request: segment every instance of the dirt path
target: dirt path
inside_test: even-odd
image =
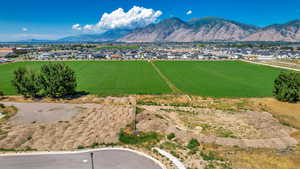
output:
[[[173,92],[175,94],[183,94],[183,92],[179,89],[165,76],[153,62],[152,61],[150,62],[153,67],[157,72],[160,76],[166,83]]]
[[[265,63],[256,62],[247,60],[240,60],[248,63],[249,63],[261,65],[267,66],[271,67],[284,69],[296,71],[300,71],[300,69],[293,68],[284,66],[280,66],[272,64],[267,63],[263,62]]]

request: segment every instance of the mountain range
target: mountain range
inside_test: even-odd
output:
[[[195,18],[188,21],[184,21],[178,18],[172,18],[166,19],[158,23],[152,24],[145,27],[132,30],[127,30],[121,29],[108,31],[103,34],[90,34],[68,37],[59,40],[61,41],[85,41],[100,42],[107,41],[130,42],[184,42],[207,41],[277,41],[296,42],[300,42],[300,20],[295,20],[287,23],[270,25],[265,27],[260,27],[253,25],[246,24],[230,20],[214,17],[205,17],[201,18]]]

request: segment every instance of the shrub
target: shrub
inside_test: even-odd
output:
[[[276,98],[281,101],[288,102],[298,102],[300,99],[300,73],[292,72],[286,73],[288,72],[283,72],[279,74],[279,76],[275,79],[274,84],[274,88],[273,93]]]
[[[17,93],[21,94],[26,97],[37,97],[40,90],[41,89],[39,81],[39,75],[35,72],[33,70],[22,67],[21,67],[14,71],[14,77],[12,81],[13,86],[16,88],[17,92]]]
[[[80,145],[76,148],[79,149],[85,149],[87,147]]]
[[[141,144],[146,142],[151,143],[151,142],[155,142],[159,141],[160,138],[158,134],[154,132],[144,133],[142,132],[138,134],[129,134],[125,132],[123,131],[125,130],[121,130],[120,134],[119,135],[119,141],[126,144]]]
[[[167,139],[169,140],[173,140],[171,139],[175,138],[175,134],[173,133],[171,133],[167,135]]]
[[[53,64],[47,64],[42,66],[41,69],[41,82],[43,86],[44,91],[47,96],[55,98],[64,97],[75,93],[75,89],[77,85],[75,73],[70,67],[64,64],[60,63],[55,63]]]
[[[194,139],[191,139],[188,144],[187,147],[187,148],[192,149],[193,149],[197,147],[201,145],[199,143],[198,140]]]
[[[200,154],[203,159],[203,160],[210,161],[216,160],[223,161],[224,161],[224,159],[216,156],[216,154],[212,152],[210,152],[207,154],[206,154],[202,152]]]
[[[4,97],[4,92],[2,91],[0,91],[0,99],[3,95]]]
[[[144,108],[136,107],[136,114],[138,114],[142,113],[145,109]]]
[[[170,152],[174,157],[179,158],[180,158],[179,154],[178,154],[174,151],[170,151]]]

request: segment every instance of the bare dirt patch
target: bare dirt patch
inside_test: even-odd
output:
[[[299,115],[300,109],[298,104],[282,103],[270,98],[254,99],[219,99],[182,95],[146,96],[112,97],[100,97],[88,95],[83,97],[67,100],[60,100],[44,99],[39,101],[18,97],[5,98],[4,102],[18,100],[24,104],[28,102],[27,113],[23,112],[24,116],[28,116],[29,122],[25,118],[17,124],[14,118],[5,123],[0,123],[0,148],[23,150],[27,148],[42,150],[71,150],[92,145],[96,143],[117,143],[120,129],[127,127],[135,120],[138,131],[149,132],[155,131],[164,136],[174,132],[176,137],[170,140],[164,137],[156,145],[181,159],[187,167],[196,168],[239,168],[243,169],[262,168],[279,168],[294,169],[300,165],[300,151],[297,139],[300,140],[300,133],[297,126],[300,122]],[[195,138],[200,142],[200,146],[193,150],[186,147],[191,138]],[[150,147],[138,145],[132,145],[130,146],[151,151]],[[35,104],[49,104],[43,108],[37,106],[31,106]],[[158,155],[164,163],[170,163]],[[31,119],[39,116],[33,124]],[[62,117],[55,117],[67,113]],[[15,118],[21,115],[17,114]]]
[[[86,104],[84,105],[78,105],[86,108],[67,121],[58,121],[50,123],[39,123],[16,125],[12,122],[6,123],[2,128],[6,130],[6,132],[0,139],[0,148],[11,149],[25,149],[29,147],[32,149],[41,150],[67,150],[76,149],[80,146],[89,146],[95,143],[113,143],[118,142],[118,134],[121,128],[123,128],[133,120],[133,108],[130,106],[126,106],[108,105]],[[51,110],[49,113],[45,114],[43,119],[50,114]]]
[[[178,137],[182,142],[186,142],[193,137],[198,139],[199,141],[211,143],[212,142],[223,145],[246,147],[254,147],[283,148],[297,144],[297,141],[290,137],[290,134],[298,130],[280,124],[277,119],[273,118],[272,115],[266,112],[243,111],[237,112],[227,112],[227,111],[187,107],[157,106],[142,106],[146,110],[137,115],[137,127],[141,130],[162,132],[166,134],[173,132],[182,137]]]
[[[60,121],[67,121],[71,119],[71,118],[87,108],[87,106],[82,105],[68,104],[46,103],[20,103],[8,102],[4,102],[4,105],[9,106],[14,106],[18,109],[18,113],[13,117],[11,119],[12,122],[16,124],[21,124],[42,123],[52,123]]]

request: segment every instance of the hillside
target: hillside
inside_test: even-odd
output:
[[[277,24],[268,26],[263,28],[252,25],[242,23],[238,22],[215,17],[204,17],[202,18],[195,18],[191,20],[186,22],[181,20],[177,18],[173,18],[167,19],[162,21],[157,24],[153,24],[149,25],[144,28],[138,29],[130,33],[119,39],[119,41],[124,42],[183,42],[206,41],[279,41],[296,42],[300,41],[300,20],[297,20],[282,24]]]
[[[257,26],[234,21],[215,17],[194,18],[189,21],[184,21],[176,17],[163,20],[158,23],[154,23],[142,28],[134,29],[136,30],[120,29],[110,30],[104,33],[98,34],[86,34],[67,37],[57,40],[60,42],[106,42],[110,41],[127,42],[184,42],[207,41],[275,41],[298,42],[300,41],[300,20],[296,20],[281,24],[275,24],[264,27],[259,27]]]

